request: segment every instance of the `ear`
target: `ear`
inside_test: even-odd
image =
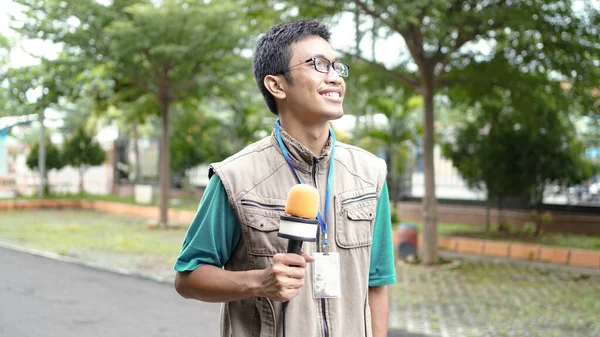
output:
[[[287,83],[283,77],[283,76],[266,75],[263,81],[266,88],[276,99],[285,99],[287,95],[286,96],[285,88]]]

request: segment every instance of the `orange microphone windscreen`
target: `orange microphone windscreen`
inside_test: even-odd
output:
[[[290,215],[293,216],[310,219],[314,219],[317,215],[319,206],[319,191],[314,187],[307,184],[295,184],[289,191],[287,201],[285,207],[285,212]]]

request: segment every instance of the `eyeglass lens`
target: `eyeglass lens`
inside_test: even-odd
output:
[[[322,72],[326,73],[329,72],[330,66],[332,63],[333,65],[334,71],[335,71],[342,77],[347,77],[348,75],[348,68],[345,64],[338,62],[330,62],[329,60],[322,58],[315,58],[314,62],[316,70]]]

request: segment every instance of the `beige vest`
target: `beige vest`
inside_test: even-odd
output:
[[[334,177],[327,223],[330,251],[339,252],[341,264],[342,294],[337,299],[313,299],[312,294],[312,264],[306,268],[305,283],[299,295],[291,300],[286,315],[286,337],[346,337],[371,336],[371,320],[368,302],[368,283],[372,235],[377,202],[387,173],[385,161],[363,150],[337,141],[335,152]],[[286,252],[288,240],[277,237],[280,218],[284,211],[288,191],[298,181],[283,156],[274,134],[247,147],[224,161],[211,165],[210,174],[216,173],[221,178],[231,205],[241,225],[242,233],[240,241],[224,269],[236,271],[268,268],[271,263],[273,254]],[[281,303],[264,298],[250,298],[243,300],[225,303],[222,308],[221,323],[221,337],[282,337],[282,320]],[[305,183],[316,185],[320,193],[320,198],[324,202],[331,149],[331,145],[326,146],[321,157],[317,159],[313,157],[309,150],[282,130],[281,134],[297,172]],[[310,254],[321,248],[314,243],[304,242],[303,250]],[[324,214],[322,201],[320,211]],[[320,234],[319,241],[324,239]]]

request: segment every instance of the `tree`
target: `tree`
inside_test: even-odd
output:
[[[10,50],[11,45],[9,39],[4,36],[0,34],[0,117],[7,114],[7,105],[9,97],[5,87],[2,83],[3,83],[6,75],[6,66],[9,60]]]
[[[104,64],[109,77],[113,80],[115,93],[125,90],[151,97],[160,108],[157,112],[162,120],[161,140],[160,185],[160,223],[164,228],[167,224],[167,213],[170,169],[169,140],[170,135],[169,110],[173,103],[182,101],[189,97],[201,97],[214,83],[230,74],[229,61],[247,46],[254,30],[262,21],[264,12],[272,10],[248,1],[232,2],[167,0],[160,2],[141,0],[118,0],[107,3],[79,0],[66,2],[57,0],[40,2],[33,0],[15,0],[26,8],[25,12],[31,20],[24,22],[21,30],[31,36],[40,36],[65,45],[66,52],[80,60],[81,69],[95,69],[100,64]]]
[[[600,31],[596,29],[600,20],[599,10],[589,4],[584,11],[578,11],[568,2],[556,0],[478,1],[457,1],[435,0],[424,2],[400,2],[392,0],[373,0],[348,2],[340,0],[324,0],[315,2],[287,1],[283,12],[290,16],[297,12],[298,16],[339,18],[340,13],[360,14],[368,23],[357,28],[363,35],[370,34],[373,39],[382,39],[398,36],[404,40],[406,46],[395,46],[399,57],[395,65],[387,66],[373,58],[359,57],[376,69],[385,70],[400,83],[410,86],[424,98],[424,128],[423,137],[425,188],[423,203],[423,213],[424,223],[422,259],[426,265],[437,261],[437,229],[434,164],[433,160],[435,111],[434,95],[449,86],[460,86],[466,83],[493,84],[495,77],[485,77],[480,73],[462,71],[467,67],[494,65],[498,71],[514,70],[512,80],[518,83],[520,75],[533,72],[544,74],[546,81],[569,79],[576,87],[589,88],[590,82],[597,77],[598,67],[593,65],[600,60]],[[348,54],[357,54],[357,50],[348,50]]]
[[[404,169],[404,165],[408,152],[415,144],[420,127],[414,120],[414,116],[422,105],[421,97],[411,96],[403,90],[398,90],[393,87],[388,87],[377,91],[371,91],[364,110],[369,112],[362,118],[371,118],[379,114],[384,115],[387,121],[387,125],[377,125],[373,123],[367,123],[363,126],[358,125],[355,136],[359,139],[358,145],[375,153],[382,149],[385,153],[388,164],[390,187],[390,193],[392,205],[397,205],[399,196],[398,186],[399,182],[399,175]]]
[[[39,122],[41,126],[40,131],[38,163],[37,165],[40,176],[39,197],[43,199],[44,195],[46,180],[46,158],[47,156],[45,148],[45,110],[49,107],[58,103],[60,98],[69,95],[73,87],[73,83],[70,80],[74,78],[73,72],[74,70],[71,66],[71,60],[64,56],[54,60],[41,59],[39,64],[25,67],[8,69],[7,74],[9,99],[12,103],[14,109],[10,109],[10,114],[15,115],[37,113],[39,117]]]
[[[270,127],[268,121],[275,122],[275,117],[267,110],[252,78],[240,70],[239,75],[224,77],[219,86],[215,86],[209,96],[202,100],[194,99],[189,99],[174,106],[171,143],[171,165],[174,171],[182,175],[184,170],[203,164],[222,160],[240,150],[245,146],[268,134]],[[239,59],[239,69],[251,69],[250,59]],[[226,94],[235,91],[236,95]]]
[[[40,172],[40,180],[47,181],[47,177],[48,171],[54,169],[58,170],[64,167],[65,165],[62,155],[58,147],[53,144],[48,136],[44,134],[44,139],[43,143],[45,148],[44,172],[40,171],[40,141],[36,142],[32,147],[26,159],[26,164],[28,168]],[[43,184],[43,190],[39,190],[38,193],[48,193],[48,184]]]
[[[97,142],[85,131],[83,127],[80,127],[65,143],[63,151],[63,159],[65,163],[70,165],[79,169],[79,176],[80,180],[79,191],[81,193],[85,193],[83,181],[85,172],[89,166],[101,165],[105,159],[105,152]]]
[[[584,148],[577,138],[575,129],[564,110],[569,106],[559,97],[564,94],[559,84],[544,84],[542,79],[533,75],[528,77],[522,77],[522,82],[509,88],[497,86],[493,90],[487,91],[477,98],[476,115],[474,120],[464,122],[455,131],[455,136],[444,144],[443,149],[444,155],[449,157],[469,186],[487,190],[488,205],[491,199],[497,199],[500,211],[503,199],[512,196],[522,196],[529,199],[530,207],[536,209],[536,235],[540,233],[542,223],[541,218],[541,207],[545,190],[549,186],[572,186],[589,178],[592,173],[592,165],[584,159]],[[472,104],[475,96],[467,94]],[[471,90],[480,90],[475,85]]]
[[[163,228],[167,226],[168,195],[170,188],[170,140],[169,110],[172,104],[206,88],[206,84],[216,80],[215,73],[226,70],[227,62],[242,36],[235,34],[230,27],[236,25],[237,16],[231,3],[226,4],[214,2],[195,1],[184,3],[174,0],[164,2],[160,7],[149,4],[137,4],[124,9],[129,15],[129,19],[116,21],[108,27],[107,31],[111,38],[111,55],[116,62],[120,73],[125,74],[145,93],[152,95],[160,107],[162,125],[160,147],[161,158],[160,163],[160,223]]]

